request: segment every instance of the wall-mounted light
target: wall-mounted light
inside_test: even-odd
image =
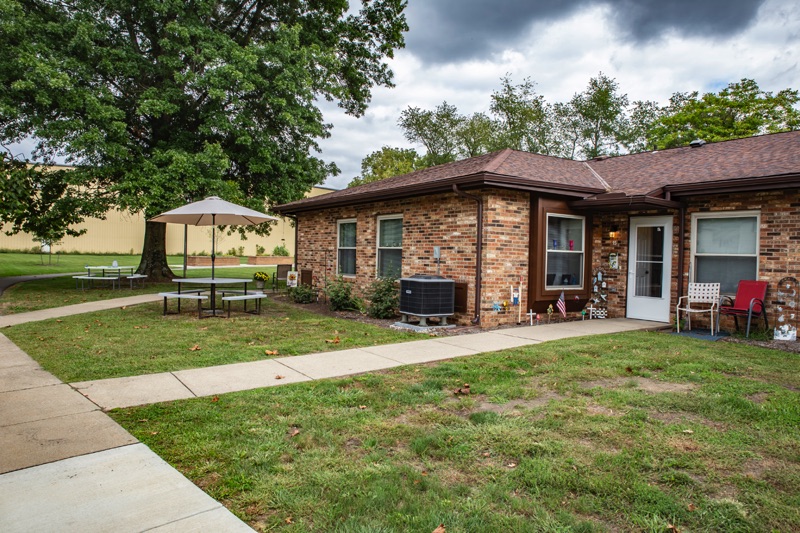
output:
[[[619,230],[618,226],[614,225],[611,226],[611,227],[608,235],[610,239],[617,239],[619,234]]]

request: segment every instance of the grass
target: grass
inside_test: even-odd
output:
[[[138,266],[140,261],[140,255],[118,254],[61,254],[49,256],[40,254],[12,252],[1,252],[0,257],[0,277],[79,272],[83,272],[86,265],[110,265],[115,259],[121,266]],[[183,256],[168,256],[169,264],[182,264]]]
[[[419,339],[415,334],[374,327],[354,321],[321,316],[268,298],[264,302],[261,316],[235,314],[229,319],[197,320],[192,303],[187,304],[180,315],[162,316],[162,302],[145,304],[22,324],[3,329],[3,333],[50,372],[65,382],[70,382],[136,375],[259,360],[272,357],[320,352]],[[170,308],[174,311],[176,305],[173,301]]]
[[[122,279],[122,289],[119,290],[100,285],[88,290],[76,289],[76,283],[70,276],[65,277],[35,280],[11,286],[0,295],[0,315],[7,315],[75,304],[141,294],[176,290],[175,283],[145,283],[144,288],[136,287],[133,291],[126,287],[126,280]],[[216,270],[216,276],[250,278],[257,271],[273,272],[276,267],[252,266],[228,267]],[[190,277],[211,277],[211,268],[193,268],[188,271]],[[178,276],[182,276],[182,271],[178,269],[174,272]]]
[[[344,379],[326,380],[114,411],[110,414],[137,437],[257,530],[312,531],[431,531],[442,522],[450,533],[471,531],[654,531],[800,531],[800,359],[797,355],[743,345],[714,343],[641,332],[572,339],[434,364],[408,367]],[[467,396],[452,393],[467,382],[472,390]]]

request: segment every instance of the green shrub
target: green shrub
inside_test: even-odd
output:
[[[296,303],[303,304],[308,304],[316,302],[317,299],[316,292],[310,285],[299,285],[298,286],[290,290],[289,295],[290,299]]]
[[[340,276],[333,280],[329,281],[325,289],[329,304],[330,309],[334,311],[345,310],[360,310],[361,306],[361,302],[353,293],[353,284],[346,281]]]
[[[396,280],[388,277],[378,279],[370,285],[366,297],[370,302],[367,308],[367,313],[369,317],[383,319],[396,317],[397,313],[397,309],[399,305],[399,290],[396,284]]]
[[[266,250],[264,246],[256,244],[255,249],[256,247],[256,256],[262,256],[264,255]]]
[[[279,246],[275,246],[273,250],[271,255],[274,256],[289,256],[290,254],[287,248],[283,245],[277,245]]]

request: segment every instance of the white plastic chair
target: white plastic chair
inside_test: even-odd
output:
[[[710,324],[712,336],[715,334],[715,329],[714,314],[719,312],[720,287],[720,283],[689,283],[688,291],[687,295],[680,297],[676,306],[677,331],[680,332],[680,312],[682,311],[686,314],[687,322],[687,329],[691,332],[691,316],[695,313],[710,313]]]

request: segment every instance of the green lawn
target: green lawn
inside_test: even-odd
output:
[[[28,253],[0,252],[0,277],[61,273],[82,272],[86,265],[94,266],[109,265],[115,260],[122,266],[138,266],[140,261],[140,255],[112,254],[69,254],[45,255]],[[169,256],[168,261],[172,264],[180,265],[183,261],[182,256]]]
[[[484,531],[796,531],[800,529],[800,363],[798,355],[735,344],[711,343],[656,333],[636,333],[572,339],[434,364],[408,367],[344,379],[326,380],[114,411],[110,414],[147,445],[258,531],[428,531],[444,523],[448,533]],[[471,394],[453,394],[469,382]]]
[[[420,339],[416,334],[371,326],[356,321],[332,318],[309,312],[268,297],[264,302],[261,316],[236,313],[229,319],[198,320],[192,303],[187,304],[180,315],[162,315],[162,303],[158,302],[23,324],[3,329],[3,333],[50,372],[65,382],[70,382],[136,375],[259,360],[276,356],[296,355]],[[173,301],[170,306],[174,312],[176,305]]]

